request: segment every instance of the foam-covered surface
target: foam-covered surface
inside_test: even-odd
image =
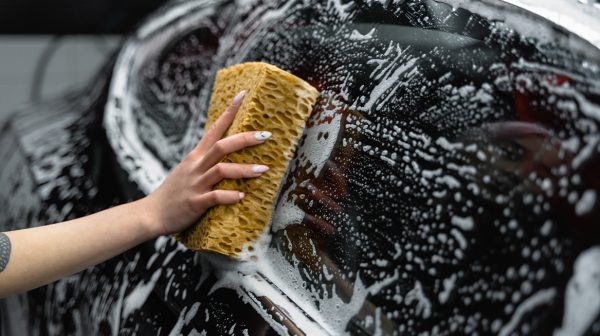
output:
[[[248,164],[257,163],[268,165],[271,169],[258,178],[239,180],[224,180],[215,185],[214,189],[238,190],[247,194],[242,201],[234,205],[218,206],[212,208],[206,213],[198,224],[178,235],[178,239],[191,249],[219,253],[234,257],[241,252],[245,245],[254,241],[270,222],[273,204],[289,162],[292,158],[303,129],[318,95],[317,90],[301,79],[274,66],[259,62],[251,62],[236,65],[220,70],[217,74],[211,98],[206,128],[210,127],[240,90],[246,90],[246,96],[231,126],[225,136],[251,131],[268,131],[273,134],[271,139],[260,145],[248,148],[228,155],[223,161]]]
[[[164,236],[142,245],[117,258],[1,304],[3,329],[12,318],[24,321],[8,335],[183,334],[293,334],[281,320],[295,323],[306,335],[381,334],[431,335],[480,334],[597,335],[600,331],[600,280],[598,268],[598,183],[600,111],[598,62],[575,53],[571,46],[585,43],[560,29],[534,31],[551,33],[542,41],[521,27],[554,26],[534,15],[512,16],[502,7],[475,15],[466,1],[447,7],[448,1],[217,1],[174,1],[127,39],[111,76],[111,90],[98,98],[80,94],[63,104],[38,106],[17,118],[0,135],[2,223],[14,229],[75,218],[125,200],[128,190],[150,193],[203,135],[214,76],[219,68],[251,60],[263,60],[287,70],[315,85],[321,94],[282,184],[268,231],[271,237],[266,254],[255,253],[257,262],[226,262],[211,253],[196,253]],[[523,138],[523,129],[515,126],[515,119],[533,122],[548,129],[553,139],[531,150],[534,136]],[[561,144],[558,163],[549,162],[555,143]],[[306,325],[310,319],[327,333],[320,333]],[[292,300],[286,305],[276,297],[282,293]],[[268,300],[282,307],[278,311],[263,303]],[[102,147],[104,131],[111,147]],[[475,8],[502,3],[490,0]],[[114,160],[119,167],[97,163]],[[496,122],[495,135],[486,126]],[[91,123],[104,117],[104,126]],[[124,170],[122,180],[114,171]]]

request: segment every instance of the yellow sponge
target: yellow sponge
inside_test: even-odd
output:
[[[178,234],[176,238],[190,249],[218,253],[233,257],[237,256],[246,245],[252,251],[252,244],[265,229],[270,221],[273,204],[282,180],[307,120],[318,95],[317,90],[301,79],[272,65],[259,62],[250,62],[236,65],[220,70],[217,74],[212,93],[205,129],[208,129],[224,110],[239,91],[246,90],[246,95],[233,123],[225,136],[248,131],[272,131],[272,137],[263,144],[245,149],[226,156],[224,162],[265,164],[271,168],[259,178],[240,180],[222,180],[214,189],[240,190],[247,195],[236,205],[217,206],[210,209],[197,224]]]

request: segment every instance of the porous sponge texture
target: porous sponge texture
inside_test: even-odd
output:
[[[198,251],[213,252],[233,257],[237,257],[246,245],[252,251],[252,244],[265,229],[270,222],[273,205],[283,177],[293,156],[304,127],[318,96],[318,91],[303,80],[272,65],[260,62],[252,62],[235,65],[221,70],[217,73],[212,93],[205,130],[209,128],[226,108],[239,91],[246,90],[246,95],[233,123],[225,136],[248,131],[271,131],[272,137],[261,145],[250,147],[226,156],[222,162],[257,164],[265,164],[271,169],[258,178],[238,180],[224,180],[214,186],[214,189],[237,190],[244,192],[246,196],[236,205],[222,205],[211,208],[201,219],[199,223],[176,235],[176,238],[189,248]]]

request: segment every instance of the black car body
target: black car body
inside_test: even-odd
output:
[[[304,78],[321,93],[280,190],[270,228],[243,262],[187,250],[170,237],[157,238],[102,264],[42,288],[4,300],[2,326],[7,334],[58,335],[211,335],[332,334],[374,335],[525,334],[584,335],[600,334],[600,234],[598,198],[600,180],[595,169],[600,166],[600,43],[593,39],[600,34],[600,10],[593,4],[572,3],[561,8],[580,12],[579,22],[590,30],[575,31],[504,1],[278,1],[198,1],[174,1],[153,15],[131,34],[116,57],[84,91],[18,111],[3,127],[0,138],[2,224],[4,229],[31,227],[82,216],[150,193],[202,135],[214,74],[219,68],[246,61],[265,61]]]

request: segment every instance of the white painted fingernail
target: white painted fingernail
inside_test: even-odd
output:
[[[244,90],[242,90],[235,96],[232,102],[233,105],[240,105],[245,95],[246,91]]]
[[[252,167],[252,171],[255,173],[263,173],[270,169],[268,168],[270,167],[263,165],[253,165]]]
[[[243,199],[245,195],[243,192],[239,192],[239,199]]]
[[[272,133],[267,131],[258,131],[260,132],[255,132],[255,137],[257,141],[264,141],[271,137]]]

